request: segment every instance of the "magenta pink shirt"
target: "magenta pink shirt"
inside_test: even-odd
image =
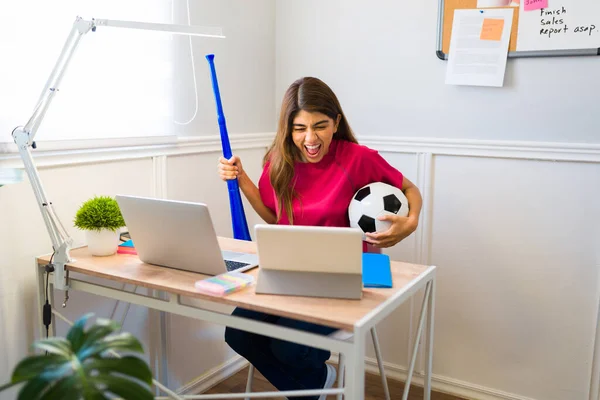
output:
[[[294,199],[293,206],[294,225],[349,227],[348,207],[356,191],[365,185],[375,182],[383,182],[402,189],[403,174],[393,167],[376,151],[365,146],[342,140],[332,140],[328,153],[317,163],[295,162],[295,187],[301,201]],[[269,162],[266,163],[258,185],[262,201],[275,215],[278,205],[269,176]],[[290,224],[284,209],[282,217],[278,224]]]

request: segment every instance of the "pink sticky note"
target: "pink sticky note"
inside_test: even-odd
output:
[[[548,7],[548,0],[523,0],[524,2],[524,10],[527,11],[537,10]]]

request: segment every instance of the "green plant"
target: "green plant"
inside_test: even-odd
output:
[[[107,196],[96,196],[83,203],[77,212],[74,221],[74,225],[78,228],[84,230],[100,230],[104,228],[114,231],[126,225],[122,215],[120,209],[116,200]]]
[[[152,382],[152,374],[146,362],[138,357],[131,355],[116,358],[106,353],[119,356],[115,351],[127,351],[143,353],[142,345],[131,333],[113,333],[121,328],[119,324],[110,320],[98,318],[88,330],[84,330],[86,322],[93,314],[89,313],[78,319],[69,331],[66,338],[54,337],[35,341],[32,347],[47,352],[46,356],[42,354],[29,356],[19,362],[13,371],[11,382],[0,387],[0,392],[14,385],[25,383],[19,391],[18,400],[74,400],[89,399],[107,400],[114,395],[127,399],[138,400],[155,399],[149,388]]]

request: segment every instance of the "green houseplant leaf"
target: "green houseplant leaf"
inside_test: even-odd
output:
[[[68,358],[71,353],[71,345],[67,339],[55,337],[56,338],[41,339],[34,343],[32,347],[42,350],[47,351],[52,354],[54,354]]]
[[[31,356],[24,359],[15,367],[13,374],[13,380],[20,381],[18,382],[29,380],[37,376],[50,369],[56,370],[60,368],[65,364],[70,362],[68,358],[61,355],[53,354],[39,355]]]
[[[95,196],[82,204],[75,215],[74,224],[77,228],[84,230],[97,230],[106,229],[114,231],[126,225],[122,215],[120,209],[116,200],[108,196]]]
[[[116,358],[112,355],[119,351],[143,353],[143,348],[139,340],[129,333],[117,333],[120,327],[116,322],[99,318],[89,329],[85,329],[86,322],[94,314],[86,314],[76,321],[64,338],[55,337],[36,341],[32,347],[49,353],[29,356],[20,361],[14,369],[10,382],[0,387],[0,392],[14,385],[23,384],[16,400],[105,400],[117,396],[128,399],[150,400],[154,398],[150,388],[152,377],[150,369],[144,360],[134,355]]]
[[[119,326],[116,322],[106,319],[98,318],[93,326],[90,327],[83,337],[83,341],[77,351],[79,351],[81,347],[86,347],[99,340],[105,337],[113,332],[118,330]]]
[[[86,324],[88,320],[92,315],[91,313],[87,313],[77,320],[69,331],[67,335],[66,339],[71,343],[73,351],[77,352],[81,346],[85,338],[85,334],[84,329]]]
[[[80,358],[84,359],[99,355],[107,350],[119,350],[139,352],[144,352],[141,343],[134,336],[129,333],[119,333],[121,334],[108,336],[101,340],[94,341],[87,346],[82,347],[77,354]]]
[[[119,359],[95,359],[86,364],[84,368],[89,375],[93,369],[101,373],[112,372],[127,374],[145,383],[151,384],[152,380],[152,376],[150,370],[144,367],[145,362],[137,357],[130,356],[126,356]]]

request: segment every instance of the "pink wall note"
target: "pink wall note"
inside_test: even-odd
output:
[[[548,7],[548,0],[524,0],[524,10],[527,11],[537,10]]]

